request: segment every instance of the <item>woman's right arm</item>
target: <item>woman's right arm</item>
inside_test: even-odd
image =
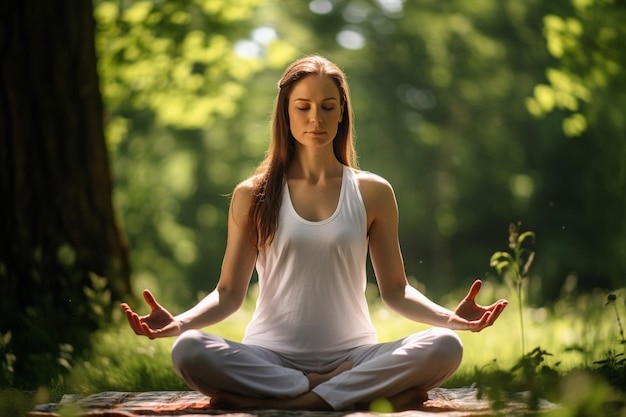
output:
[[[219,282],[214,290],[192,308],[176,316],[172,316],[168,311],[159,305],[149,291],[144,291],[144,297],[151,309],[151,313],[146,316],[139,316],[126,304],[122,304],[122,308],[125,312],[131,326],[136,333],[150,338],[176,336],[189,329],[199,329],[222,321],[240,308],[245,298],[254,267],[257,254],[257,249],[250,241],[248,229],[248,212],[252,197],[250,182],[246,181],[236,187],[230,204],[228,220],[228,235],[226,249],[223,260]]]

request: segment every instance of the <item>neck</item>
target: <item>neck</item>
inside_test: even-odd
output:
[[[317,182],[324,179],[335,178],[342,175],[343,165],[338,161],[333,153],[297,152],[288,169],[287,176],[290,179],[305,179],[313,182]]]

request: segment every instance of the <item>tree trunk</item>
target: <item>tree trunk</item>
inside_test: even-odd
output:
[[[8,346],[0,344],[0,365],[7,361],[5,354],[11,350],[17,357],[14,374],[5,371],[0,379],[20,385],[45,382],[46,374],[36,378],[31,372],[54,373],[52,362],[64,363],[71,355],[87,345],[87,334],[99,325],[113,300],[117,300],[130,291],[127,244],[116,219],[112,203],[112,182],[103,129],[103,108],[96,67],[92,2],[83,0],[46,1],[30,0],[3,0],[0,8],[0,333],[11,332],[12,338]]]

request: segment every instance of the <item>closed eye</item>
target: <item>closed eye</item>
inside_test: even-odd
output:
[[[322,110],[327,111],[332,111],[336,108],[334,106],[328,107],[324,107],[323,105]],[[295,107],[300,111],[306,111],[310,110],[310,107]]]

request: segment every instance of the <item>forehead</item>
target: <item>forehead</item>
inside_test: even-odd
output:
[[[340,94],[339,89],[335,81],[331,77],[321,74],[323,75],[309,75],[297,82],[292,89],[290,96],[290,100],[323,100],[333,98],[340,100]]]

